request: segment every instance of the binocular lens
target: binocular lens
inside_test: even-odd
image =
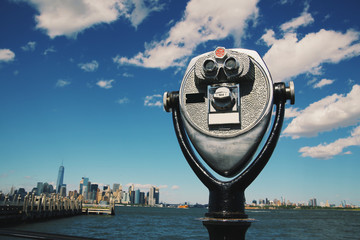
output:
[[[237,61],[232,57],[230,58],[228,58],[225,62],[225,68],[230,71],[231,71],[235,70],[238,66],[237,65]]]
[[[216,64],[213,60],[209,59],[205,61],[203,65],[204,71],[208,73],[212,73],[213,72],[217,69],[217,65]]]

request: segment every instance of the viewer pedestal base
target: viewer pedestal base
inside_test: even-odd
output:
[[[242,219],[208,218],[202,218],[203,225],[207,228],[209,235],[209,239],[212,240],[238,240],[245,239],[245,235],[248,228],[250,227],[251,223],[255,221],[254,219]]]

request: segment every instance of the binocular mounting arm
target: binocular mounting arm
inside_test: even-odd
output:
[[[230,181],[224,182],[217,179],[206,169],[196,156],[190,144],[184,129],[183,123],[179,107],[179,94],[177,91],[164,94],[164,107],[166,111],[172,110],[173,121],[176,134],[178,140],[183,153],[188,163],[197,176],[209,190],[214,190],[225,186],[238,188],[245,190],[264,168],[272,154],[280,135],[282,125],[284,117],[285,104],[286,100],[290,100],[292,105],[294,102],[293,83],[291,82],[289,87],[285,87],[285,83],[274,83],[274,103],[276,106],[276,114],[274,123],[270,134],[265,144],[259,154],[249,167],[248,167],[237,177]]]

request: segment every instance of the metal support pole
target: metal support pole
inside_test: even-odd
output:
[[[221,181],[214,177],[203,165],[199,160],[193,150],[190,144],[184,128],[180,113],[178,97],[178,92],[173,92],[166,95],[166,102],[165,109],[172,109],[174,127],[179,144],[184,155],[189,165],[200,180],[209,190],[209,211],[202,220],[204,225],[208,230],[210,239],[245,239],[245,235],[247,230],[255,219],[249,219],[245,212],[245,200],[244,191],[255,179],[266,165],[272,154],[279,138],[284,117],[285,105],[286,100],[293,96],[286,87],[284,83],[276,83],[274,86],[274,103],[276,106],[276,113],[274,123],[271,131],[267,140],[259,154],[245,170],[238,176],[227,182]]]
[[[203,221],[203,225],[207,228],[209,235],[209,239],[212,240],[218,240],[222,239],[231,240],[244,240],[245,238],[246,232],[249,227],[250,227],[251,223],[252,222],[247,219],[242,220],[240,219],[219,219],[216,218],[212,219],[204,219]]]

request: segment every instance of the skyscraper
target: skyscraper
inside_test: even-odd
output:
[[[120,184],[118,183],[114,183],[113,186],[113,190],[112,188],[113,192],[115,192],[120,189]]]
[[[41,195],[39,194],[43,193],[43,182],[38,182],[37,185],[37,195]]]
[[[152,186],[149,191],[148,201],[148,205],[150,206],[154,206],[155,204],[159,204],[159,188]]]
[[[89,184],[89,178],[83,177],[81,181],[80,180],[81,194],[83,195],[84,199],[88,199],[88,192],[90,187]]]
[[[160,192],[159,194],[159,188],[156,187],[155,189],[154,196],[155,200],[155,204],[159,204],[159,199],[160,195],[159,197]]]
[[[56,188],[56,193],[58,193],[59,195],[61,187],[63,185],[64,175],[64,167],[62,164],[59,169],[57,181]]]
[[[61,196],[66,197],[66,184],[63,184],[60,188],[60,193],[59,191],[60,195]]]
[[[317,206],[317,202],[316,198],[313,198],[309,200],[309,204],[308,205],[312,207],[316,207]]]
[[[135,204],[140,204],[140,191],[138,188],[135,192],[134,201]]]

